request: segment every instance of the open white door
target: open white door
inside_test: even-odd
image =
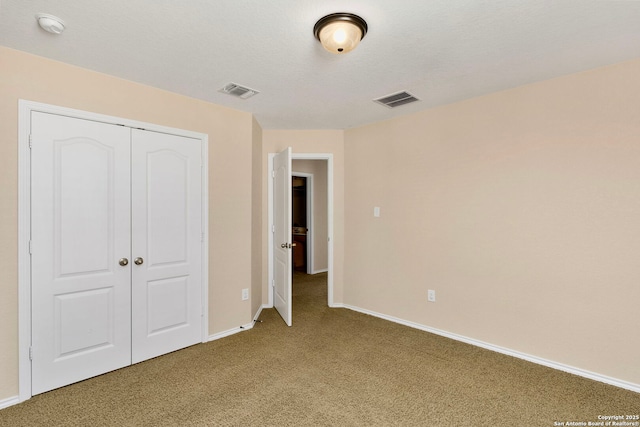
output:
[[[273,167],[274,209],[273,216],[274,220],[273,243],[274,264],[273,268],[274,276],[274,306],[288,326],[292,326],[292,305],[291,296],[292,292],[291,239],[292,226],[291,219],[291,146],[273,157]]]

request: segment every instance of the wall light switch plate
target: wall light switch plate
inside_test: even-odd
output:
[[[245,289],[247,288],[243,289],[242,290],[242,300],[248,300],[249,298],[249,289]]]
[[[374,217],[380,217],[380,207],[374,207],[373,213]]]
[[[436,300],[436,295],[435,290],[428,290],[428,301],[431,302],[435,302]]]

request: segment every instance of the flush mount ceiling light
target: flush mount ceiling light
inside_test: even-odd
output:
[[[60,34],[64,31],[65,25],[64,21],[57,17],[52,15],[39,13],[35,17],[41,28],[48,32],[55,34]]]
[[[327,51],[336,54],[343,54],[355,49],[366,34],[368,29],[367,23],[359,16],[349,13],[333,13],[322,18],[314,25],[314,35],[320,42]]]

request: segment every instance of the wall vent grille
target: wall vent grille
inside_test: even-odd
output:
[[[374,100],[374,102],[378,103],[385,106],[389,108],[393,108],[418,101],[420,100],[414,96],[406,91],[402,91],[397,93],[385,96]]]
[[[259,93],[258,91],[233,83],[229,83],[221,89],[220,88],[219,92],[231,95],[242,99],[246,99],[251,97]]]

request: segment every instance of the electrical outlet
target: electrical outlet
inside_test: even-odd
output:
[[[249,289],[245,288],[246,289],[242,289],[242,300],[248,300],[249,298]]]
[[[435,302],[436,300],[436,294],[435,290],[428,290],[428,295],[427,295],[429,303],[430,302]]]

